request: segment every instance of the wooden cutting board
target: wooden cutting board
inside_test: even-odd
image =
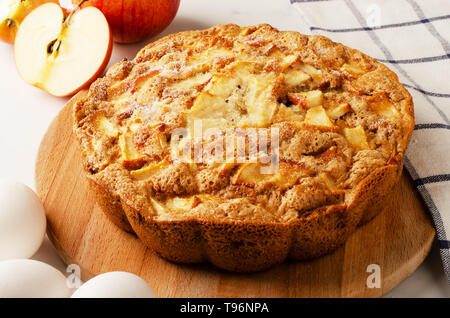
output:
[[[288,262],[264,272],[253,274],[237,274],[225,272],[208,264],[182,265],[171,263],[160,258],[142,244],[135,236],[121,231],[105,217],[91,195],[84,174],[72,126],[72,105],[84,92],[73,98],[53,121],[41,143],[36,164],[36,189],[46,209],[48,221],[48,235],[66,264],[79,264],[83,280],[99,274],[110,271],[126,271],[134,273],[148,281],[158,297],[378,297],[388,292],[412,273],[423,261],[430,249],[435,233],[428,215],[406,172],[386,204],[386,209],[371,222],[357,230],[344,245],[333,254],[308,262]],[[366,283],[371,272],[366,271],[372,263],[380,266],[381,288],[368,288]]]

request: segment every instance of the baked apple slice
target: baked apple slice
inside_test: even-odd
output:
[[[123,162],[123,166],[128,169],[138,169],[142,167],[145,162],[145,156],[138,151],[134,145],[132,135],[128,133],[120,135],[118,141],[121,152]]]
[[[325,184],[330,191],[336,191],[337,189],[337,188],[334,181],[333,180],[328,174],[327,172],[324,172],[320,173],[319,177]]]
[[[94,126],[105,135],[111,137],[117,137],[119,133],[119,129],[110,121],[106,118],[103,112],[99,112],[101,113],[96,114],[94,120]]]
[[[306,64],[302,64],[299,68],[303,71],[311,76],[314,81],[319,80],[320,80],[322,75],[321,71],[310,65]]]
[[[241,165],[233,177],[232,182],[235,184],[243,184],[251,186],[260,185],[264,186],[269,185],[276,185],[281,188],[288,188],[294,184],[302,176],[304,176],[304,171],[301,169],[296,169],[296,167],[292,165],[280,163],[280,165],[271,169],[270,166],[264,165],[257,163],[246,163]],[[272,173],[264,173],[264,169],[267,172],[272,170]]]
[[[348,64],[343,64],[341,68],[341,72],[342,71],[353,76],[354,77],[358,77],[366,73],[365,71],[358,67],[354,65]]]
[[[335,130],[339,128],[333,124],[322,106],[316,106],[309,109],[308,110],[306,114],[304,123],[308,126],[313,126],[319,128],[321,128],[327,130]]]
[[[347,140],[357,151],[361,150],[370,149],[364,129],[360,126],[353,128],[345,128],[343,129],[344,135]]]
[[[338,106],[328,110],[327,111],[328,116],[332,119],[337,119],[352,111],[352,110],[351,106],[347,103],[343,103],[339,105]]]
[[[323,95],[322,91],[318,90],[315,90],[311,91],[296,93],[292,93],[288,94],[288,97],[290,101],[294,104],[299,105],[304,108],[307,109],[318,106],[322,105]]]
[[[310,80],[311,78],[312,77],[303,71],[298,69],[292,69],[287,72],[284,76],[285,81],[287,85],[294,86],[294,87],[302,84]]]
[[[133,178],[134,179],[139,180],[143,180],[147,179],[160,172],[166,168],[168,167],[169,163],[167,160],[163,160],[155,164],[152,164],[137,170],[132,170],[130,173]]]
[[[373,94],[368,100],[370,107],[378,114],[384,116],[382,117],[390,118],[394,118],[399,116],[399,112],[389,98],[385,92],[378,92]]]

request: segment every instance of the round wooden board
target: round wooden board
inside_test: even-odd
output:
[[[430,249],[435,233],[428,215],[409,178],[405,172],[382,213],[369,223],[356,231],[344,245],[334,253],[313,261],[303,262],[288,262],[264,272],[253,274],[236,274],[223,271],[208,264],[182,265],[171,263],[160,258],[142,244],[135,236],[121,231],[107,219],[93,199],[83,172],[81,160],[72,127],[72,104],[85,92],[81,92],[70,101],[52,123],[41,144],[36,165],[36,189],[46,209],[48,221],[48,236],[66,263],[80,265],[83,279],[109,271],[126,271],[134,273],[148,281],[158,297],[378,297],[388,292],[412,273],[423,261]],[[381,270],[381,288],[368,288],[366,283],[370,273],[366,271],[370,264],[378,264]]]

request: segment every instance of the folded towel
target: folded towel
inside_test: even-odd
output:
[[[450,2],[446,0],[313,0],[291,0],[292,4],[298,9],[309,26],[312,33],[325,35],[336,41],[357,49],[375,58],[397,73],[401,82],[410,92],[414,99],[416,125],[405,159],[405,166],[409,172],[432,215],[437,233],[444,270],[450,285],[450,183],[450,45]]]

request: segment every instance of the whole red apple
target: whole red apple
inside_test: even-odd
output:
[[[82,6],[95,6],[103,12],[109,22],[115,42],[122,43],[133,43],[158,34],[164,30],[172,21],[178,11],[180,0],[116,0],[112,1],[108,0],[88,0]],[[81,1],[73,0],[73,3],[76,5]]]

